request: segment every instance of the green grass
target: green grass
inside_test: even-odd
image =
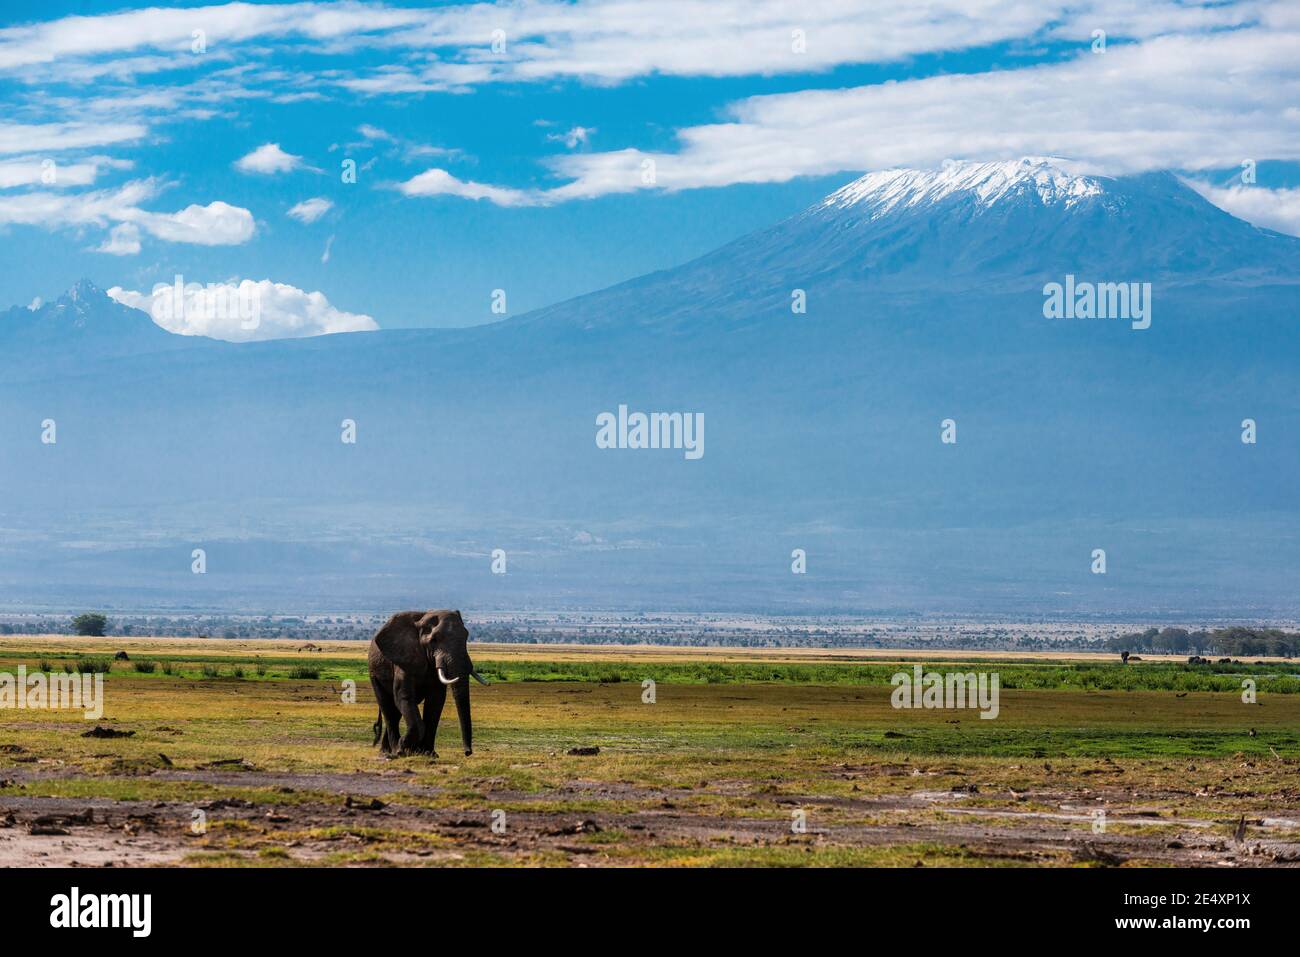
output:
[[[976,726],[961,730],[926,729],[910,732],[900,739],[884,738],[883,733],[846,736],[839,738],[840,746],[868,748],[896,754],[986,756],[990,757],[1043,759],[1069,757],[1143,758],[1187,756],[1206,757],[1228,757],[1236,755],[1271,756],[1270,748],[1293,755],[1300,752],[1300,741],[1295,733],[1284,731],[1260,732],[1255,738],[1240,729],[1222,730],[1207,728],[1192,730],[1158,728],[1149,730],[1096,728],[1055,729],[982,728]]]
[[[490,680],[512,683],[573,682],[602,685],[639,684],[648,678],[659,684],[715,685],[776,684],[846,686],[888,686],[894,673],[912,673],[913,661],[859,661],[843,663],[803,663],[723,661],[549,661],[526,658],[492,658],[490,645],[476,653],[478,669]],[[1300,662],[1256,665],[1250,663],[1201,665],[1148,661],[1125,666],[1119,662],[1062,662],[963,658],[961,651],[947,651],[922,664],[925,671],[998,674],[1001,690],[1241,692],[1243,678],[1254,678],[1259,693],[1300,694]],[[149,653],[157,671],[148,671],[136,665],[133,677],[219,677],[224,674],[265,681],[367,680],[366,662],[361,657],[318,656],[306,665],[298,655],[185,653]],[[13,649],[0,649],[0,669],[22,662],[45,670],[61,666],[68,671],[110,671],[111,661],[36,650],[20,655]]]
[[[893,675],[901,671],[912,674],[912,662],[832,664],[770,664],[723,662],[661,663],[494,661],[484,656],[478,663],[480,674],[503,681],[547,682],[639,683],[647,678],[669,684],[719,684],[778,683],[833,685],[888,685]],[[1256,677],[1258,690],[1273,693],[1300,693],[1300,679],[1287,671],[1288,666],[1215,665],[1201,666],[1164,662],[1138,665],[1002,662],[987,660],[961,662],[959,653],[952,653],[952,659],[923,664],[923,671],[997,673],[1002,690],[1052,689],[1099,690],[1166,690],[1183,692],[1240,691],[1242,678]]]

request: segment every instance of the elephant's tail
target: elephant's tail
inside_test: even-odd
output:
[[[373,726],[373,737],[372,746],[377,746],[380,742],[383,732],[383,713],[381,708],[378,713],[376,720]]]

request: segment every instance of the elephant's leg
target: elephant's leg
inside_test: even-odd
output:
[[[424,722],[425,728],[424,747],[436,758],[435,742],[438,726],[446,698],[446,687],[439,682],[435,682],[425,702],[424,711]]]
[[[377,700],[384,725],[381,741],[381,749],[383,753],[390,754],[396,753],[399,745],[399,726],[401,714],[397,707],[392,690],[372,678],[372,686]]]
[[[407,723],[407,730],[400,740],[400,753],[409,753],[421,750],[423,746],[424,728],[419,711],[419,702],[414,693],[414,685],[398,680],[395,689],[395,695],[397,706]]]
[[[381,716],[378,722],[379,726],[379,740],[382,753],[391,755],[395,753],[398,745],[400,714],[394,705],[386,709],[381,709]]]
[[[424,729],[423,722],[420,716],[418,703],[414,701],[398,701],[401,712],[407,723],[407,730],[400,740],[399,753],[414,753],[423,749]]]

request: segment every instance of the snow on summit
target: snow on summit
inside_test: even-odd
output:
[[[951,162],[936,170],[892,169],[870,173],[834,192],[821,205],[823,209],[843,209],[856,206],[873,207],[873,216],[897,209],[931,205],[958,194],[969,194],[985,207],[1009,197],[1035,194],[1043,205],[1071,206],[1083,199],[1102,194],[1103,189],[1099,179],[1070,173],[1055,160],[1027,156],[1019,160],[987,163]]]

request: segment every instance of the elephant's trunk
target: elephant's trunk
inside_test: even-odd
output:
[[[469,683],[465,681],[459,681],[451,686],[459,720],[461,734],[464,747],[464,752],[467,756],[472,754],[472,726]]]

